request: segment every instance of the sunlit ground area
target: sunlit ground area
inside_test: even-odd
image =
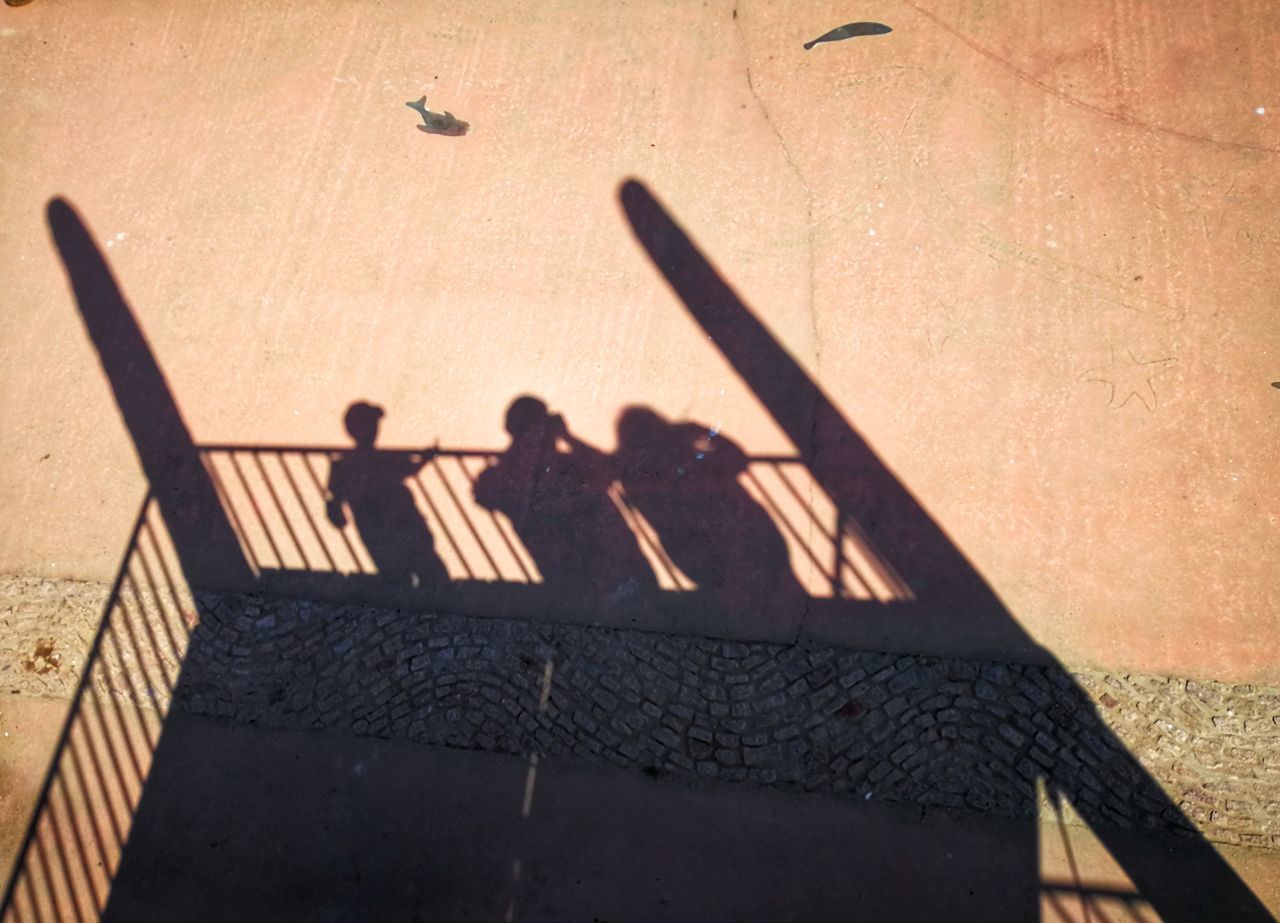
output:
[[[792,920],[1273,920],[1280,903],[1280,509],[1274,479],[1280,400],[1280,236],[1276,236],[1280,14],[1263,0],[1035,9],[996,0],[893,0],[886,5],[645,2],[408,3],[38,0],[0,10],[0,267],[7,283],[0,335],[0,681],[0,855],[10,872],[0,914],[16,921],[199,919]]]

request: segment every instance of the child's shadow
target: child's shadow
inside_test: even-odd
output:
[[[383,408],[364,402],[355,402],[349,407],[344,418],[346,429],[355,441],[354,449],[339,456],[332,464],[326,496],[326,511],[329,521],[337,528],[345,527],[349,510],[361,540],[383,579],[414,588],[445,585],[450,578],[435,550],[433,537],[416,504],[406,481],[436,456],[434,448],[418,452],[385,451],[374,448]]]

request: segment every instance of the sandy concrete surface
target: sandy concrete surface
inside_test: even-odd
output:
[[[0,707],[0,868],[7,880],[15,856],[25,835],[36,806],[36,801],[67,712],[68,702],[56,699],[36,699],[9,695]]]
[[[503,412],[516,394],[538,394],[586,441],[610,450],[619,410],[635,403],[719,429],[753,453],[789,453],[789,441],[684,310],[630,232],[617,197],[628,176],[643,180],[983,575],[1025,627],[1063,660],[1243,681],[1280,678],[1277,466],[1280,246],[1276,230],[1280,9],[1267,0],[1149,5],[1095,2],[1035,10],[998,0],[833,3],[336,3],[50,0],[0,12],[0,267],[7,295],[0,336],[0,570],[109,581],[145,483],[79,319],[44,218],[49,199],[62,195],[83,213],[142,323],[197,441],[343,444],[342,410],[358,398],[386,406],[385,443],[501,448]],[[421,98],[471,124],[467,136],[428,135],[405,103]],[[801,48],[829,28],[856,19],[884,21],[892,33]]]

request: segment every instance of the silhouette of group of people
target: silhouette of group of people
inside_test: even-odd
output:
[[[583,441],[538,397],[520,396],[509,405],[504,423],[511,443],[474,481],[474,499],[481,508],[503,514],[511,523],[545,583],[592,601],[613,602],[658,590],[658,580],[640,544],[664,567],[673,566],[713,601],[729,611],[799,605],[805,595],[790,566],[786,542],[769,515],[739,481],[749,462],[744,450],[714,429],[690,422],[674,422],[645,407],[625,408],[617,423],[617,449],[611,455]],[[382,579],[414,588],[444,586],[450,579],[407,482],[435,457],[437,450],[387,451],[375,447],[383,409],[364,401],[350,405],[343,420],[355,446],[332,461],[326,498],[328,519],[338,528],[346,526],[349,515]],[[647,522],[646,529],[628,523]]]
[[[986,801],[992,788],[1011,804],[1009,835],[1019,858],[994,872],[1006,919],[1037,919],[1045,903],[1038,870],[1041,792],[1069,798],[1161,920],[1271,920],[1272,915],[1110,728],[1069,673],[1027,635],[984,578],[819,386],[735,292],[658,200],[636,180],[621,185],[619,199],[635,237],[691,316],[784,432],[837,512],[839,528],[856,524],[919,594],[888,636],[901,651],[928,631],[956,624],[1007,651],[1025,649],[1053,665],[1042,686],[1023,671],[1014,716],[1001,696],[972,698],[966,719],[1005,734],[1024,717],[1034,726],[1057,727],[1063,746],[1026,757],[1007,775],[977,773],[971,792]],[[614,454],[584,444],[542,401],[526,396],[512,403],[506,419],[512,443],[474,483],[475,500],[511,519],[547,583],[568,587],[587,582],[605,598],[657,583],[622,510],[644,519],[672,565],[723,600],[768,612],[802,592],[788,564],[785,544],[770,518],[738,482],[748,462],[741,449],[715,431],[633,406],[620,415]],[[157,360],[86,225],[67,201],[53,200],[48,207],[48,223],[75,295],[77,307],[128,428],[185,581],[194,590],[219,587],[269,593],[275,584],[254,571]],[[234,815],[278,809],[280,791],[307,779],[307,753],[282,741],[284,760],[256,760],[253,775],[231,776],[185,769],[223,756],[182,708],[172,709],[155,754],[117,872],[108,867],[109,919],[130,916],[127,908],[226,891],[217,870],[254,861],[263,849],[281,853],[299,842],[254,815],[250,827],[270,835],[221,839],[231,850],[223,863],[181,862],[195,877],[156,883],[181,827],[207,839],[199,825],[172,823],[192,803],[224,806]],[[450,580],[408,484],[437,452],[378,449],[381,408],[362,402],[348,408],[345,424],[356,445],[332,459],[326,513],[338,528],[352,521],[383,579],[428,588]],[[53,792],[64,791],[63,767],[77,765],[72,721],[102,720],[101,707],[83,708],[98,686],[87,682],[79,692],[0,910],[17,909],[19,884],[37,917],[63,901],[49,865],[59,866],[68,887],[79,877],[70,860],[88,861],[83,845],[66,851],[60,835],[49,850],[46,829],[59,830]],[[923,891],[953,897],[956,917],[966,917],[975,892],[947,854],[945,863],[917,863],[929,886],[873,888],[866,897],[880,917],[919,918]],[[943,740],[943,757],[978,761],[984,751],[961,729],[956,740],[916,716],[910,726]],[[219,693],[226,696],[290,682],[284,674],[249,675]],[[1183,836],[1173,847],[1126,818],[1159,818]],[[225,645],[213,616],[194,627],[189,645]],[[882,721],[868,726],[872,740],[907,724],[909,713],[886,710]],[[172,696],[179,703],[205,691],[185,666]],[[1081,771],[1083,751],[1075,740],[1105,762],[1105,772]],[[349,646],[338,645],[319,662],[350,666]],[[952,661],[960,677],[978,675],[962,650]],[[336,695],[335,714],[345,714],[362,699]],[[1096,795],[1104,785],[1119,799],[1120,812]],[[1078,898],[1088,915],[1087,889],[1055,887]],[[358,886],[351,893],[363,901],[380,896]],[[78,915],[81,905],[74,890],[66,893]],[[98,907],[96,886],[87,901]]]

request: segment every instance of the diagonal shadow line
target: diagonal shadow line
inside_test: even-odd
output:
[[[633,226],[651,254],[656,250],[665,256],[664,272],[698,319],[723,335],[715,340],[797,444],[818,481],[834,499],[843,518],[880,514],[868,521],[891,560],[921,562],[919,545],[930,546],[941,556],[938,562],[923,561],[925,573],[949,578],[927,584],[935,602],[969,618],[975,611],[1004,618],[1013,633],[1020,631],[982,579],[809,378],[768,333],[644,188],[634,183],[624,187],[624,205],[649,223]],[[95,246],[70,206],[56,200],[49,208],[50,225],[67,266],[84,318],[135,444],[189,585],[232,588],[253,585],[250,570],[157,363]],[[1193,858],[1171,876],[1163,859],[1153,868],[1148,855],[1095,826],[1102,818],[1084,803],[1081,812],[1167,921],[1202,919],[1205,892],[1220,901],[1218,919],[1271,919],[1244,885],[1202,837],[1195,840]],[[754,353],[771,372],[764,381],[742,362]],[[973,595],[940,596],[937,588],[971,590]],[[1125,753],[1131,773],[1146,775]],[[1098,734],[1109,734],[1095,717],[1093,727]],[[869,492],[861,477],[885,493]],[[43,859],[42,844],[36,840],[38,859]]]
[[[101,722],[95,721],[96,713],[89,711],[87,697],[84,706],[79,709],[75,727],[78,728],[81,746],[92,774],[88,777],[97,792],[110,828],[110,838],[104,836],[103,842],[110,844],[109,851],[117,850],[125,843],[127,818],[123,822],[119,819],[117,808],[126,802],[121,776],[122,768],[109,752],[106,757],[111,758],[115,774],[109,776],[104,766],[104,760],[95,736],[103,733]],[[76,753],[76,742],[73,735],[69,735],[69,748]],[[110,865],[104,864],[104,868],[110,869]]]
[[[234,500],[229,488],[229,481],[224,481],[217,469],[216,459],[209,457],[203,457],[206,470],[218,498],[226,511],[233,529],[239,541],[244,556],[252,572],[260,573],[263,568],[262,562],[256,556],[251,545],[249,534],[236,511]]]
[[[76,820],[75,802],[71,793],[71,783],[67,781],[68,774],[76,785],[76,789],[80,796],[82,805],[92,804],[92,795],[83,785],[83,778],[79,776],[77,768],[71,773],[61,772],[58,785],[62,791],[64,804],[69,805],[70,823],[81,861],[80,865],[84,880],[88,882],[88,894],[95,911],[105,906],[107,894],[101,880],[94,872],[95,868],[105,871],[108,867],[109,858],[103,845],[95,819],[90,811],[88,825],[91,836],[85,837]],[[75,747],[73,743],[67,750],[68,764],[74,768]],[[93,843],[92,855],[86,843]]]
[[[921,603],[933,607],[962,605],[971,618],[1006,619],[1007,611],[987,583],[823,391],[750,310],[643,184],[631,179],[621,186],[620,201],[636,237],[694,318],[787,435],[816,480],[836,504],[841,525],[851,519],[859,523],[890,562],[913,583],[910,588]]]
[[[251,460],[264,486],[272,507],[279,520],[284,525],[284,530],[303,564],[303,569],[310,570],[312,565],[309,559],[289,516],[286,512],[275,486],[262,461],[262,453],[256,453],[251,456]]]
[[[288,456],[284,453],[275,455],[276,461],[289,486],[291,494],[302,513],[311,535],[320,549],[322,555],[330,571],[337,571],[337,564],[325,543],[311,509],[307,505],[295,479],[288,465]]]
[[[944,605],[954,618],[1004,620],[1008,632],[1027,637],[987,583],[818,386],[740,298],[658,200],[641,182],[630,178],[620,186],[619,199],[636,238],[687,309],[793,443],[817,480],[836,504],[841,521],[859,522],[891,563],[932,596],[933,606]],[[1210,918],[1224,921],[1270,921],[1274,918],[1212,845],[1198,832],[1186,839],[1187,853],[1161,856],[1118,828],[1078,790],[1070,772],[1060,781],[1051,769],[1044,773],[1052,791],[1064,793],[1166,923],[1196,923]],[[1126,775],[1160,801],[1165,817],[1177,817],[1193,827],[1127,749],[1094,713],[1073,716],[1075,721],[1108,744]]]
[[[309,477],[311,483],[322,498],[326,495],[326,489],[316,473],[311,461],[312,453],[306,450],[299,450],[297,453]],[[364,567],[356,551],[344,529],[335,529],[352,562],[356,573],[364,573]],[[326,452],[326,457],[332,461],[332,455]]]
[[[50,851],[54,853],[52,864],[58,869],[60,882],[65,889],[65,896],[77,923],[84,923],[85,918],[81,912],[79,897],[72,871],[68,867],[70,863],[67,858],[73,852],[68,849],[61,828],[65,825],[58,820],[60,812],[57,808],[57,799],[53,797],[58,791],[59,775],[50,790],[50,796],[47,805],[47,824],[45,828],[49,833],[48,839],[52,840]],[[48,890],[56,899],[60,890],[58,884],[50,882],[53,886]],[[41,849],[42,865],[48,864]],[[70,920],[70,916],[63,916],[60,911],[60,917]]]
[[[532,575],[517,550],[503,523],[494,511],[486,511],[490,521],[499,535],[526,583],[535,582]],[[454,456],[473,492],[476,484],[476,479],[468,469],[462,456]]]
[[[426,486],[420,471],[414,474],[411,483],[415,484],[434,520],[456,558],[460,561],[468,579],[475,579],[475,574],[447,522],[443,517]]]
[[[181,569],[189,586],[213,589],[250,590],[255,580],[167,383],[145,337],[103,257],[76,211],[63,199],[53,199],[47,209],[48,224],[75,297],[86,332],[94,346],[150,488],[126,546],[130,553],[137,547],[148,503],[155,502],[172,540]],[[60,755],[66,749],[82,703],[98,699],[92,683],[94,661],[110,642],[121,657],[121,642],[112,614],[117,605],[124,605],[124,585],[130,578],[128,553],[109,595],[103,617],[54,751]],[[38,807],[28,827],[0,906],[10,909],[27,855],[33,855],[47,882],[53,882],[40,825],[43,817],[54,824],[52,796],[61,761],[54,759],[37,798]],[[143,775],[126,722],[120,719],[122,735],[139,777]],[[78,891],[69,884],[67,896],[73,913],[79,918]],[[48,892],[58,918],[65,918],[56,886]],[[145,748],[154,750],[156,743],[144,721]],[[142,701],[131,672],[125,671],[136,701]],[[132,625],[125,614],[125,625],[132,634]],[[32,902],[33,912],[39,913],[39,904]]]
[[[253,524],[259,528],[275,560],[276,568],[285,569],[285,558],[282,553],[269,520],[264,514],[256,493],[250,485],[236,453],[230,453],[227,457],[230,468],[237,475],[234,482],[247,499],[254,518]],[[254,554],[255,562],[260,564]],[[252,459],[253,453],[239,453],[249,454]],[[246,545],[248,543],[246,532]]]
[[[166,615],[163,622],[175,663],[180,666],[185,655],[186,645],[189,641],[190,629],[184,622],[182,601],[179,597],[171,574],[149,522],[144,525],[139,537],[139,557],[143,572],[153,592],[167,599],[172,606],[173,620],[167,616],[168,608],[164,608]],[[156,561],[154,570],[146,552],[147,548]],[[173,619],[177,620],[178,635],[174,633]],[[163,578],[156,578],[157,570]],[[176,676],[170,683],[176,682]]]
[[[831,584],[835,578],[827,569],[811,547],[806,538],[764,487],[754,473],[748,468],[745,473],[745,479],[752,484],[763,499],[764,504],[787,535],[791,536],[802,550],[803,555],[827,583]],[[810,511],[809,519],[813,518]]]
[[[94,669],[105,646],[112,615],[127,575],[128,556],[118,572],[103,608],[103,615],[85,658],[85,663],[61,731],[53,749],[55,757],[51,762],[35,801],[36,806],[22,840],[14,854],[15,860],[0,905],[0,909],[15,907],[14,901],[20,884],[27,892],[33,913],[39,913],[29,876],[24,874],[24,867],[28,853],[35,851],[39,862],[38,834],[43,811],[58,774],[60,756],[67,747],[79,716],[81,703],[93,702],[101,723],[101,712],[98,708],[94,686]],[[149,494],[143,499],[126,547],[133,548],[145,520],[146,508],[153,501]],[[117,780],[124,778],[124,769],[109,735],[104,731],[109,746]],[[113,811],[111,817],[114,825],[115,816]]]
[[[449,483],[443,467],[439,465],[438,460],[433,459],[430,464],[435,471],[446,492],[452,501],[452,505],[461,519],[495,575],[494,579],[502,580],[502,572],[493,558],[453,487]]]
[[[81,794],[82,803],[89,805],[97,803],[105,804],[98,789],[91,788],[81,766],[75,739],[71,737],[67,748],[68,758],[73,777]],[[111,864],[110,850],[106,845],[108,841],[103,829],[97,812],[90,810],[88,814],[96,858],[93,860],[109,879]],[[95,900],[99,906],[105,905],[106,893],[99,895],[96,880],[93,884]],[[117,839],[115,846],[120,845]]]
[[[71,893],[77,920],[84,920],[84,915],[80,911],[83,901],[77,898],[86,897],[91,901],[91,915],[96,916],[99,908],[97,881],[91,868],[80,828],[76,821],[75,808],[67,792],[67,783],[60,772],[51,791],[49,806],[50,826],[54,833],[54,840],[63,859],[61,865]],[[88,883],[87,894],[76,888],[74,883],[77,879]],[[53,798],[56,793],[61,798]]]
[[[76,298],[81,318],[96,352],[176,550],[189,586],[205,589],[249,589],[255,582],[165,377],[139,325],[103,257],[75,209],[62,198],[52,199],[47,208],[48,224]]]

